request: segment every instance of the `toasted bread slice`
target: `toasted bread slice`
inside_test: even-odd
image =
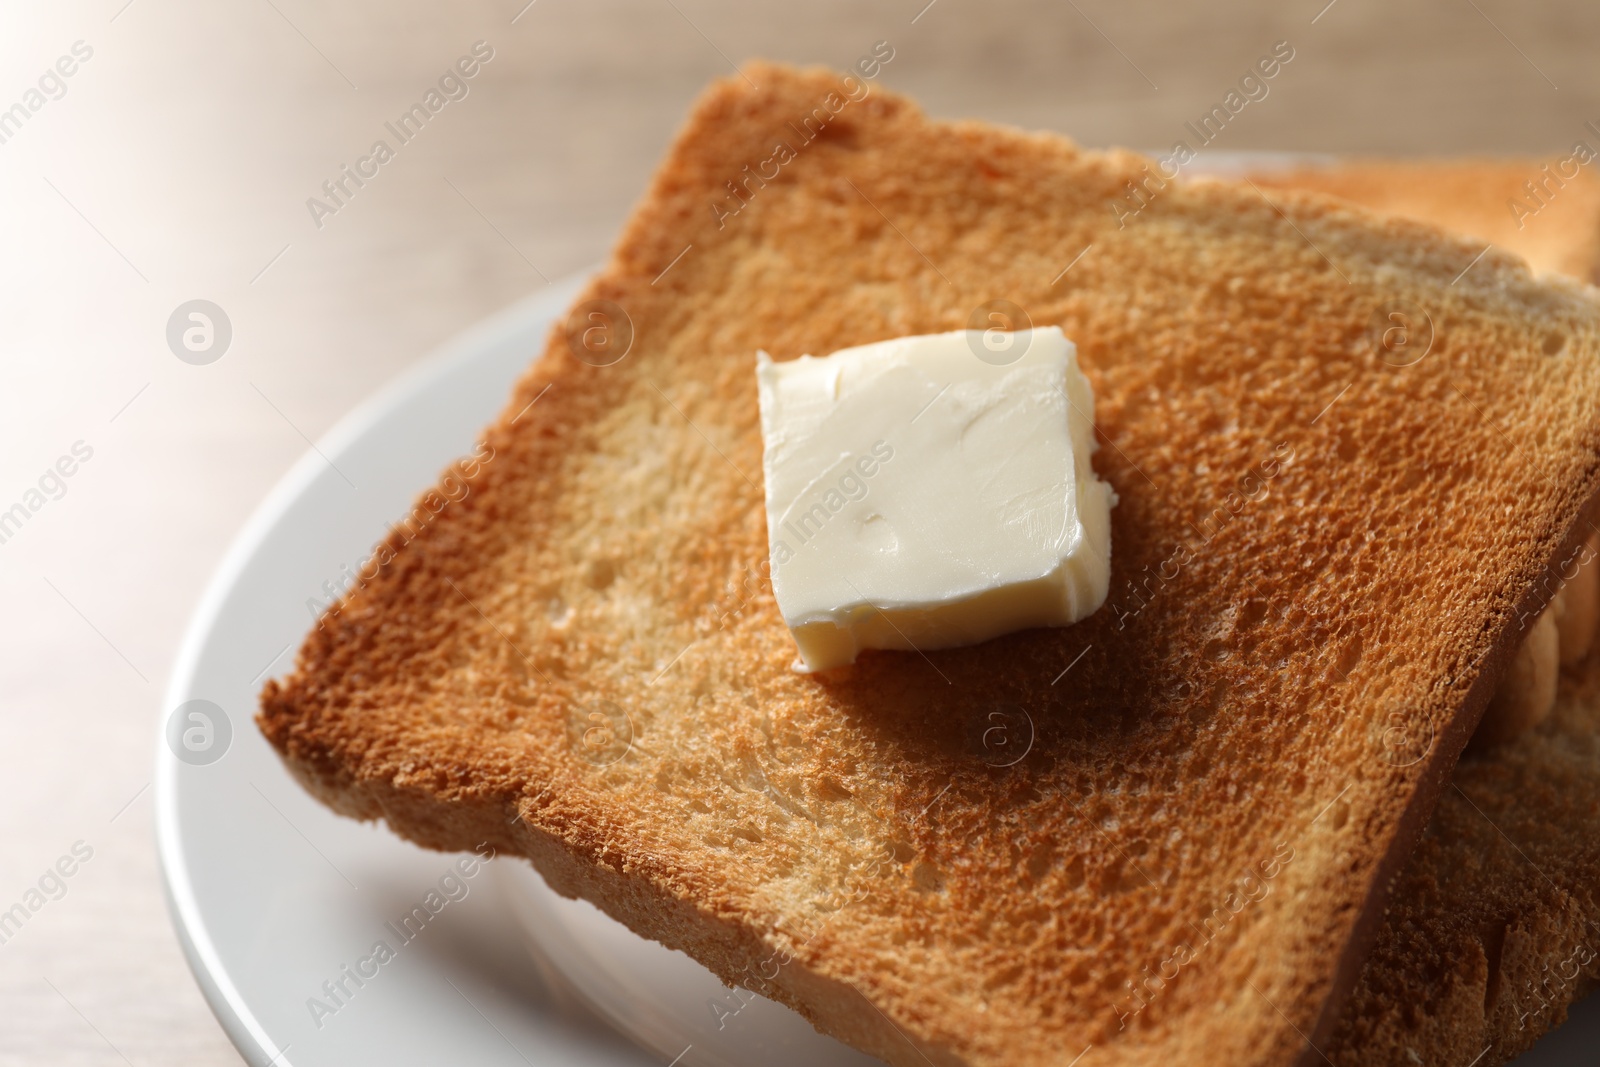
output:
[[[1526,159],[1470,160],[1344,161],[1332,166],[1265,170],[1249,175],[1262,188],[1288,188],[1328,193],[1379,212],[1427,222],[1522,255],[1537,273],[1558,272],[1592,283],[1600,282],[1600,180],[1594,173],[1595,162],[1579,163],[1576,156],[1568,155],[1550,161]]]
[[[1316,1057],[1364,955],[1386,881],[1411,848],[1514,643],[1538,582],[1600,483],[1600,311],[1577,283],[1537,282],[1518,260],[1415,224],[1378,218],[1318,196],[1162,182],[1140,156],[1083,152],[1061,138],[925,119],[908,101],[825,72],[755,65],[702,98],[605,268],[491,428],[470,491],[413,537],[390,536],[378,576],[335,607],[303,645],[293,675],[265,689],[259,724],[303,783],[335,808],[445,850],[486,842],[532,859],[548,880],[743,985],[794,1006],[822,1029],[895,1064],[1047,1065],[1069,1061],[1087,1046],[1117,1064],[1279,1064]],[[754,352],[789,358],[897,335],[951,330],[996,298],[1067,330],[1096,389],[1101,474],[1115,485],[1112,600],[1086,622],[934,653],[867,653],[853,668],[822,677],[793,671],[794,647],[767,589]],[[1411,763],[1384,758],[1394,722],[1431,724],[1435,743]],[[1394,312],[1409,324],[1410,345],[1382,345]]]
[[[1398,877],[1375,945],[1326,1052],[1333,1062],[1351,1067],[1473,1062],[1492,1067],[1524,1052],[1600,981],[1600,903],[1591,890],[1600,880],[1600,663],[1592,654],[1561,677],[1555,713],[1542,728],[1509,744],[1486,749],[1459,763],[1416,852]],[[1600,279],[1600,180],[1585,170],[1556,188],[1545,188],[1538,213],[1523,183],[1545,179],[1542,160],[1359,162],[1250,174],[1261,186],[1314,189],[1374,208],[1485,238],[1527,258],[1534,268]]]
[[[1486,1066],[1509,1062],[1567,1017],[1568,1006],[1594,989],[1600,976],[1600,910],[1593,888],[1600,883],[1600,658],[1593,655],[1564,676],[1550,720],[1506,745],[1461,759],[1416,851],[1395,880],[1381,930],[1325,1053],[1339,1067],[1413,1067],[1415,1062]]]

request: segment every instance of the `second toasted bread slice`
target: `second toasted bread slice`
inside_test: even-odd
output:
[[[739,983],[795,1006],[821,1028],[896,1064],[1059,1065],[1091,1045],[1107,1064],[1281,1064],[1315,1054],[1360,963],[1382,886],[1416,836],[1514,641],[1541,571],[1556,557],[1600,479],[1600,313],[1578,285],[1536,282],[1519,260],[1323,199],[1163,181],[1154,163],[1129,154],[1084,153],[1060,138],[926,120],[907,100],[825,73],[756,65],[702,99],[607,266],[486,437],[493,454],[465,495],[413,538],[391,537],[380,575],[333,609],[301,650],[295,674],[265,690],[260,725],[304,783],[334,807],[442,849],[490,843],[531,858],[549,880]],[[1112,599],[1087,622],[942,652],[866,654],[852,670],[825,677],[793,672],[793,644],[767,589],[754,352],[789,358],[898,335],[958,329],[994,299],[1068,332],[1096,389],[1101,474],[1115,485]],[[1430,723],[1438,741],[1415,763],[1383,758],[1395,721]]]
[[[1339,1067],[1412,1067],[1416,1062],[1496,1065],[1509,1061],[1564,1019],[1569,1005],[1592,990],[1600,973],[1600,904],[1588,890],[1600,877],[1600,663],[1592,646],[1561,651],[1581,660],[1562,673],[1555,711],[1543,727],[1459,763],[1417,850],[1396,878],[1380,932],[1325,1053]],[[1559,159],[1361,161],[1246,172],[1263,187],[1318,190],[1379,211],[1430,222],[1523,255],[1535,270],[1560,271],[1585,279],[1600,279],[1600,179]],[[1599,561],[1584,550],[1560,577],[1592,584]],[[1397,731],[1395,758],[1409,759],[1416,739]]]
[[[1592,283],[1600,281],[1600,181],[1593,173],[1592,151],[1582,144],[1583,151],[1546,161],[1527,159],[1437,160],[1352,160],[1329,166],[1297,166],[1252,172],[1249,178],[1266,189],[1284,188],[1323,192],[1383,213],[1420,220],[1524,256],[1536,272],[1558,272]]]

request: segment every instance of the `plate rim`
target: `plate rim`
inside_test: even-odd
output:
[[[205,651],[226,602],[272,532],[325,468],[324,454],[337,457],[375,428],[395,405],[445,379],[483,350],[527,332],[542,319],[553,323],[597,268],[591,267],[570,274],[461,330],[373,391],[344,414],[288,467],[235,533],[207,581],[184,627],[162,697],[154,740],[154,829],[162,895],[185,960],[209,1007],[238,1053],[253,1067],[289,1067],[288,1046],[278,1047],[230,976],[207,926],[204,910],[194,890],[182,842],[177,774],[179,762],[166,743],[165,723],[172,710],[194,695],[193,688]],[[535,347],[527,365],[539,359],[543,350]]]

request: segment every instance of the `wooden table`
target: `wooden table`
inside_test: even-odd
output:
[[[738,4],[719,0],[390,2],[73,0],[13,6],[0,18],[0,108],[23,104],[0,129],[0,512],[22,502],[28,518],[0,544],[5,743],[0,745],[0,910],[12,906],[79,842],[93,853],[0,949],[0,1064],[238,1063],[194,985],[169,928],[152,847],[149,777],[167,672],[185,620],[234,531],[294,459],[343,412],[451,335],[532,290],[600,259],[696,91],[749,55],[846,66],[883,40],[895,51],[880,83],[918,96],[930,112],[1062,130],[1086,143],[1165,148],[1280,39],[1296,56],[1213,146],[1347,152],[1565,154],[1600,100],[1600,6],[1573,1],[1528,9],[1500,0],[1401,5],[1370,0],[1232,0],[1134,7],[1093,0],[984,5],[971,0]],[[313,198],[479,40],[492,54],[429,124],[330,213],[307,210]],[[222,358],[196,366],[176,358],[165,334],[174,308],[197,297],[224,308],[233,336]]]

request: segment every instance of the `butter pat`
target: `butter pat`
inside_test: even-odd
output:
[[[977,643],[1020,629],[1076,623],[1102,606],[1109,586],[1111,488],[1094,473],[1093,395],[1071,344],[1056,326],[1004,334],[963,331],[901,338],[778,363],[762,352],[757,361],[771,574],[778,606],[798,645],[802,669],[817,670],[853,663],[861,649],[929,650]]]

